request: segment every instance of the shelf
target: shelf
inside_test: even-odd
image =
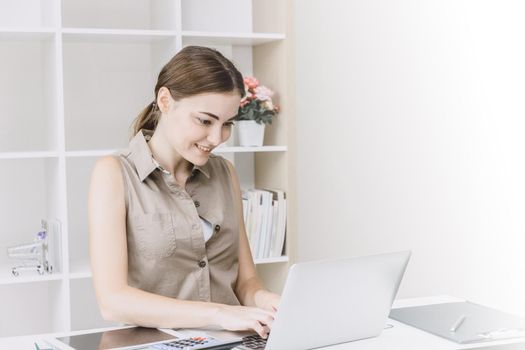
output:
[[[70,158],[81,157],[100,157],[114,154],[118,152],[118,150],[114,149],[107,149],[105,150],[97,150],[77,151],[66,151],[66,157],[72,157]]]
[[[89,256],[88,258],[87,256],[80,259],[71,259],[69,278],[73,280],[78,279],[82,279],[91,278],[92,276],[91,269],[89,261]]]
[[[26,27],[25,27],[0,27],[0,39],[23,40],[28,39],[51,38],[55,34],[56,30],[53,28]]]
[[[279,257],[269,258],[258,259],[254,259],[254,263],[257,265],[267,264],[276,263],[288,262],[289,261],[289,257],[287,256],[283,256]]]
[[[74,40],[77,41],[104,41],[126,40],[136,42],[137,40],[150,41],[177,36],[177,32],[170,30],[151,30],[129,29],[86,28],[64,28],[60,31],[64,34],[64,39],[66,42]],[[238,45],[255,46],[272,42],[284,40],[286,35],[278,33],[226,33],[190,31],[182,31],[182,38],[184,45]],[[50,28],[49,33],[54,33]]]
[[[5,300],[0,318],[0,337],[64,331],[102,326],[108,324],[100,316],[94,291],[88,251],[88,224],[86,207],[90,175],[97,158],[115,154],[127,147],[130,137],[132,122],[144,107],[154,99],[154,87],[160,70],[179,50],[188,45],[200,45],[214,48],[232,60],[243,74],[250,75],[260,72],[260,59],[269,60],[268,67],[280,68],[285,58],[271,58],[285,38],[279,18],[258,13],[259,5],[252,1],[164,0],[0,0],[0,55],[4,63],[0,68],[0,89],[3,93],[0,135],[0,218],[4,228],[0,238],[0,299]],[[54,274],[39,275],[36,271],[13,276],[10,269],[18,263],[7,258],[6,247],[31,242],[40,226],[40,219],[58,219],[62,226],[59,262],[54,262]],[[270,137],[268,142],[276,145],[258,147],[220,146],[213,151],[232,161],[239,171],[239,179],[257,180],[265,186],[281,175],[287,152],[286,138]],[[287,268],[288,256],[254,261],[263,270],[279,270]],[[255,162],[271,157],[272,166],[260,167],[255,174]],[[272,13],[277,10],[272,4],[262,6]],[[261,51],[272,50],[270,57]],[[272,81],[260,73],[263,81]],[[228,144],[236,145],[234,137]]]
[[[37,151],[35,152],[0,152],[0,160],[3,159],[32,159],[51,158],[55,158],[59,157],[59,153],[58,152],[48,151]]]
[[[63,33],[64,42],[126,42],[130,42],[134,43],[141,42],[153,42],[165,39],[175,39],[176,35],[176,31],[160,30],[144,30],[122,29],[109,29],[87,28],[63,28],[61,32]]]
[[[287,152],[287,146],[267,146],[255,147],[225,146],[221,146],[216,148],[213,152],[214,154],[229,153],[239,153],[262,152]],[[107,149],[105,150],[97,150],[75,151],[66,151],[66,157],[98,157],[115,154],[120,151],[116,149]]]
[[[74,280],[75,279],[85,279],[93,277],[91,272],[75,272],[77,273],[72,273],[69,275],[70,279]]]
[[[231,147],[227,146],[222,146],[215,149],[213,153],[239,153],[262,152],[287,152],[287,146],[271,146],[249,147],[245,147],[235,146]]]
[[[36,272],[26,273],[27,274],[22,273],[18,276],[14,276],[11,274],[11,270],[6,268],[0,271],[0,285],[9,285],[26,283],[54,281],[63,279],[64,275],[60,273],[52,274],[48,274],[40,275]]]
[[[243,33],[225,32],[221,33],[213,32],[187,31],[182,31],[183,46],[192,45],[240,45],[253,46],[284,40],[286,35],[277,33]]]
[[[0,268],[0,285],[6,285],[28,283],[37,282],[58,281],[63,279],[64,275],[61,273],[56,273],[40,275],[38,272],[21,272],[19,276],[13,276],[11,273],[11,265],[15,265],[17,264],[15,260],[10,260],[6,265],[5,261]]]

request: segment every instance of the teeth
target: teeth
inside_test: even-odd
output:
[[[212,149],[204,146],[202,146],[197,144],[196,147],[205,152],[210,152],[211,150]]]

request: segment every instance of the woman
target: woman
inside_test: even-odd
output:
[[[218,52],[209,48],[190,46],[180,51],[161,69],[155,89],[155,98],[135,120],[133,137],[127,150],[117,156],[104,157],[97,162],[92,175],[89,202],[90,250],[94,284],[102,316],[108,320],[150,327],[195,327],[218,326],[228,330],[254,330],[265,339],[269,333],[279,301],[279,296],[264,289],[256,273],[244,227],[239,183],[231,162],[210,153],[214,148],[228,139],[241,99],[245,94],[242,76],[232,63]]]

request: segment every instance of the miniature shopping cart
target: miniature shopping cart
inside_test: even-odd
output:
[[[50,262],[49,255],[49,226],[47,220],[42,220],[42,226],[40,231],[36,234],[36,238],[30,243],[17,245],[7,248],[7,254],[9,258],[18,261],[18,265],[11,268],[11,271],[14,276],[18,276],[20,272],[35,271],[42,275],[45,273],[51,274],[53,270],[53,266]]]

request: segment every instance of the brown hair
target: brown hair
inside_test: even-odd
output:
[[[164,66],[159,74],[157,82],[154,90],[155,96],[154,101],[147,105],[133,122],[132,127],[134,135],[142,129],[155,130],[160,116],[160,112],[156,104],[156,97],[161,87],[165,87],[169,89],[170,93],[174,100],[178,100],[195,95],[205,93],[218,93],[231,92],[237,89],[241,97],[244,97],[245,92],[242,74],[237,69],[231,61],[226,58],[217,50],[205,47],[195,46],[187,46],[180,51]]]

